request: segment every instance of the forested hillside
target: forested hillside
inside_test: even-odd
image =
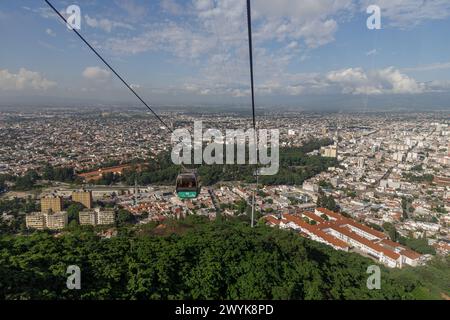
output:
[[[247,223],[238,219],[210,222],[194,216],[182,221],[168,221],[161,225],[151,224],[135,229],[121,229],[118,236],[110,239],[102,239],[91,228],[80,228],[56,237],[46,232],[36,232],[30,235],[12,236],[0,235],[0,299],[394,299],[441,298],[449,287],[449,260],[435,266],[440,279],[436,281],[427,269],[396,270],[392,271],[382,267],[381,290],[370,290],[366,289],[367,267],[374,262],[355,254],[350,254],[336,251],[326,246],[304,239],[292,232],[261,226],[251,229]],[[66,267],[74,264],[81,268],[81,290],[67,290],[66,285]]]

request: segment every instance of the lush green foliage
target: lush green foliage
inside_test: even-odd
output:
[[[11,200],[1,200],[0,202],[0,233],[5,234],[13,234],[25,230],[25,213],[29,213],[34,212],[39,210],[39,206],[38,206],[36,201],[30,198],[24,199],[15,198]],[[13,217],[12,221],[5,221],[1,216],[4,213]]]
[[[406,180],[410,182],[423,183],[430,183],[433,181],[434,177],[432,174],[414,175],[416,174],[410,173],[403,173],[402,175]]]
[[[340,209],[339,208],[334,199],[333,196],[330,195],[330,196],[325,195],[321,189],[319,191],[319,195],[317,201],[317,205],[318,207],[322,207],[328,209],[332,211],[337,211]]]
[[[336,251],[329,247],[303,238],[293,232],[273,229],[261,225],[253,229],[240,220],[207,222],[200,218],[193,216],[182,222],[168,221],[163,225],[148,224],[138,231],[122,230],[116,238],[100,239],[91,228],[79,228],[58,238],[43,232],[37,232],[29,236],[0,236],[0,299],[412,299],[416,297],[427,298],[420,279],[403,279],[400,274],[391,275],[391,271],[382,268],[381,290],[367,290],[367,267],[374,262],[358,255]],[[81,268],[82,290],[67,290],[66,285],[66,268],[70,265],[77,265]],[[448,263],[443,271],[448,279]]]
[[[436,257],[425,266],[418,267],[392,271],[392,276],[395,282],[401,283],[410,290],[412,289],[412,293],[416,299],[450,299],[450,256],[445,257]],[[419,286],[415,285],[418,283],[422,284]]]
[[[302,184],[304,180],[308,179],[332,166],[338,165],[336,159],[308,155],[306,154],[325,145],[329,145],[332,141],[328,139],[315,139],[305,143],[302,147],[294,148],[280,148],[280,168],[278,174],[270,176],[260,176],[260,183],[267,185],[282,184],[292,185],[293,184]],[[123,175],[122,179],[129,185],[133,185],[136,178],[139,184],[153,184],[151,183],[173,184],[177,175],[180,171],[180,167],[172,164],[169,153],[163,153],[158,156],[156,160],[149,163],[145,169],[139,172],[135,170],[130,170]],[[241,181],[253,183],[255,179],[253,173],[256,167],[249,165],[205,165],[199,167],[198,170],[203,185],[211,185],[221,181]]]
[[[30,190],[34,188],[39,177],[38,173],[35,171],[28,171],[24,176],[15,177],[14,183],[15,182],[14,190],[22,191],[26,191]]]
[[[432,246],[428,245],[428,242],[426,238],[417,239],[409,237],[404,237],[400,235],[397,231],[395,227],[392,223],[387,223],[387,222],[383,224],[383,228],[388,234],[391,240],[398,242],[403,245],[419,253],[424,254],[436,254],[436,250]]]
[[[41,171],[29,170],[24,175],[20,176],[8,175],[0,175],[0,194],[4,186],[5,181],[8,181],[14,183],[13,190],[22,191],[28,191],[38,187],[37,183],[39,179],[64,182],[69,183],[81,182],[81,180],[75,176],[73,168],[67,167],[60,167],[56,168],[47,163]]]
[[[428,242],[426,238],[422,238],[418,239],[405,237],[399,237],[398,240],[400,243],[406,246],[419,253],[424,254],[436,254],[436,250],[432,246],[428,245]]]
[[[42,178],[46,180],[48,180],[64,182],[70,183],[75,182],[76,178],[76,177],[74,173],[74,169],[69,167],[54,167],[49,164],[47,164],[44,168],[42,174]]]

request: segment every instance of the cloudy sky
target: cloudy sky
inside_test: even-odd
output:
[[[261,104],[293,104],[304,105],[311,101],[320,106],[334,101],[360,103],[362,107],[373,101],[387,105],[393,101],[419,101],[431,105],[441,97],[448,97],[450,90],[450,0],[253,0],[255,67],[257,101]],[[70,4],[77,4],[81,9],[81,32],[151,104],[246,104],[249,98],[248,43],[246,28],[245,0],[146,0],[74,1],[52,0],[53,4],[63,13]],[[4,102],[48,102],[63,101],[134,102],[133,98],[82,42],[53,14],[42,0],[0,0],[0,96]],[[369,30],[365,22],[369,16],[366,10],[371,3],[381,7],[381,30]]]

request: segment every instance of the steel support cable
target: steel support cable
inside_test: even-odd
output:
[[[258,165],[259,161],[258,156],[258,142],[256,130],[255,104],[254,82],[253,61],[253,54],[252,31],[251,6],[251,1],[247,0],[247,22],[248,30],[249,56],[250,68],[251,90],[252,116],[253,122],[254,137],[254,141],[256,149],[256,163],[257,161],[255,173],[256,177],[256,185],[253,191],[252,202],[251,225],[252,229],[254,226],[254,216],[255,210],[256,192],[258,188],[258,180],[259,176],[258,169]]]
[[[172,134],[173,131],[160,117],[139,95],[122,77],[91,45],[76,29],[72,28],[72,30],[95,54],[120,80],[147,108]],[[67,24],[67,20],[48,0],[44,0],[51,9]]]

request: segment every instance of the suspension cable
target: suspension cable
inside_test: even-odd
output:
[[[164,126],[166,128],[173,134],[173,131],[161,118],[137,93],[123,78],[93,47],[75,28],[71,28],[78,37],[89,47],[102,62],[112,71],[129,90],[148,108],[151,112]],[[51,9],[67,24],[68,23],[66,19],[48,0],[44,0]]]
[[[258,156],[258,142],[256,130],[255,102],[254,83],[253,60],[253,54],[252,31],[251,6],[251,1],[247,0],[247,18],[249,50],[250,69],[251,89],[252,116],[253,123],[254,137],[254,141],[256,149],[256,161],[257,161],[255,173],[256,177],[256,185],[252,195],[252,202],[251,223],[251,227],[254,228],[254,216],[255,210],[256,192],[258,188],[258,165],[259,161]]]
[[[253,64],[253,53],[252,34],[252,30],[251,9],[251,1],[247,0],[247,21],[248,27],[249,49],[250,68],[251,88],[252,110],[253,125],[253,129],[256,131],[255,107],[254,81]]]

